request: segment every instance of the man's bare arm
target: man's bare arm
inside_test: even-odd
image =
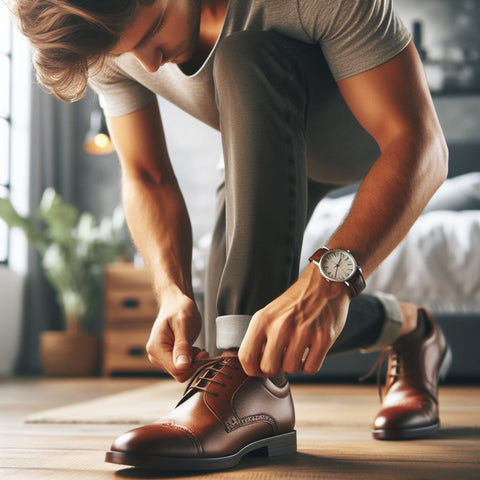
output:
[[[191,364],[198,350],[191,347],[200,332],[201,318],[194,301],[191,280],[192,233],[188,213],[169,158],[157,102],[153,100],[143,108],[128,115],[106,119],[121,162],[122,170],[122,196],[128,225],[135,243],[153,277],[154,289],[160,305],[159,315],[154,325],[147,348],[151,361],[161,366],[179,380],[184,380],[191,374]]]
[[[353,249],[366,277],[381,263],[403,238],[416,220],[434,193],[447,177],[447,149],[423,72],[414,44],[410,42],[404,51],[388,62],[374,69],[339,82],[340,91],[357,119],[375,139],[380,147],[381,155],[363,181],[349,214],[342,225],[330,240],[329,244]]]

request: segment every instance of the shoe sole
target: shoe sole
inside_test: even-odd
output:
[[[372,435],[374,439],[383,440],[406,440],[426,437],[431,435],[439,429],[440,425],[439,419],[436,422],[428,426],[406,429],[397,430],[379,429],[372,430]],[[452,353],[450,348],[448,345],[439,368],[438,377],[440,381],[445,380],[452,362]]]
[[[406,429],[398,430],[372,430],[372,434],[374,439],[381,440],[406,440],[426,437],[432,434],[439,429],[440,424],[438,420],[437,422],[429,426]]]
[[[297,449],[296,431],[292,431],[287,433],[259,440],[251,443],[245,446],[236,453],[221,457],[203,458],[164,457],[153,455],[147,455],[110,451],[106,452],[105,462],[149,469],[161,469],[167,471],[196,471],[219,470],[231,468],[238,464],[245,455],[252,452],[265,450],[266,456],[270,457],[281,456],[296,453]]]

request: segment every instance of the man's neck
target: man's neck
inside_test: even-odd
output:
[[[196,72],[204,63],[214,46],[222,30],[227,10],[229,0],[202,0],[201,19],[199,40],[197,49],[191,58],[180,66],[183,72],[190,75]]]
[[[210,47],[210,50],[214,46],[221,32],[224,22],[228,5],[228,0],[202,0],[201,20],[200,31],[200,42]]]

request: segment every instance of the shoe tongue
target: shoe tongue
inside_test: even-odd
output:
[[[270,381],[276,386],[280,388],[284,386],[287,382],[287,380],[286,376],[284,372],[281,372],[272,377],[269,377]]]
[[[224,364],[228,364],[232,365],[232,364],[236,365],[240,365],[239,359],[238,358],[238,354],[237,350],[226,350],[220,355],[219,360]]]
[[[426,318],[422,310],[419,310],[417,320],[417,325],[415,329],[411,332],[399,338],[397,342],[400,344],[412,342],[419,342],[423,341],[430,335],[431,331],[430,325]]]
[[[220,358],[224,358],[228,362],[234,363],[242,368],[238,359],[238,350],[234,349],[230,350],[227,350],[222,353]],[[282,387],[286,384],[287,380],[285,373],[281,372],[270,378],[269,379],[272,383],[278,387]]]

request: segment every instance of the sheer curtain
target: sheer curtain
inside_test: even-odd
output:
[[[68,105],[57,100],[53,95],[44,93],[33,80],[31,88],[31,126],[29,188],[29,211],[34,213],[37,209],[44,191],[47,187],[53,187],[66,201],[73,202],[75,195],[75,166],[82,129],[78,118],[81,105],[77,104]],[[62,329],[62,317],[53,290],[44,278],[39,257],[33,249],[28,248],[27,279],[25,297],[24,326],[19,365],[20,372],[37,373],[40,368],[38,343],[40,331]]]

